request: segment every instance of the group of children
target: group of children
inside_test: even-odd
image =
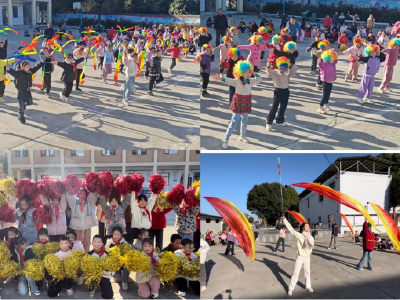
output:
[[[297,44],[293,42],[288,28],[284,28],[272,37],[272,43],[268,42],[269,36],[267,27],[260,27],[249,39],[250,45],[239,45],[238,35],[240,31],[235,27],[231,27],[228,34],[221,39],[223,43],[214,49],[220,51],[220,73],[211,77],[216,81],[221,81],[229,86],[229,108],[232,112],[232,118],[222,142],[222,148],[226,150],[229,146],[229,139],[239,120],[241,121],[239,141],[247,143],[246,132],[252,102],[251,91],[254,86],[261,82],[260,69],[261,62],[264,58],[264,53],[268,48],[270,53],[268,58],[266,72],[267,77],[272,79],[274,87],[272,107],[267,115],[266,122],[266,130],[271,132],[273,121],[278,126],[288,126],[284,118],[289,98],[289,81],[297,72],[296,60],[299,54],[297,50]],[[357,82],[358,69],[362,61],[365,65],[359,89],[356,99],[360,104],[373,103],[371,96],[374,85],[375,77],[379,70],[381,62],[385,62],[384,66],[382,83],[378,89],[378,93],[391,93],[389,86],[392,79],[394,66],[396,65],[400,52],[400,38],[395,38],[389,41],[386,39],[377,43],[370,43],[364,39],[356,37],[351,48],[341,47],[339,54],[348,55],[350,64],[349,69],[345,76],[345,82],[352,76],[352,81]],[[333,88],[333,84],[337,79],[337,73],[338,53],[332,48],[329,41],[317,32],[306,52],[311,52],[311,74],[318,74],[316,88],[323,91],[317,112],[321,114],[325,114],[330,111],[329,100]],[[200,39],[201,53],[197,55],[197,60],[200,64],[200,70],[202,82],[201,94],[204,98],[210,96],[207,90],[211,71],[211,65],[214,60],[213,49],[209,44],[211,37],[206,28],[202,26]],[[243,50],[248,50],[249,54],[246,61],[241,54]],[[342,43],[347,44],[348,40]]]

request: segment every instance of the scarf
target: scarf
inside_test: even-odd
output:
[[[20,259],[20,263],[23,270],[25,258],[24,253],[24,251],[21,251],[21,252],[18,250],[16,250],[19,255]]]
[[[140,209],[144,209],[147,215],[148,215],[149,221],[151,221],[151,215],[149,211],[148,211],[146,207],[143,207],[139,206]]]
[[[112,238],[113,243],[117,246],[121,243],[122,238],[117,241],[113,239],[115,238]]]
[[[55,211],[56,221],[56,223],[59,217],[59,206],[57,206],[59,205],[55,206]]]
[[[29,208],[27,208],[24,212],[23,210],[20,218],[20,224],[23,224],[24,221],[26,221],[26,213],[28,212]]]
[[[80,209],[82,213],[83,211],[83,205],[85,201],[85,198],[80,198]]]
[[[308,250],[313,248],[313,242],[312,244],[310,240],[311,236],[311,234],[312,233],[308,232],[303,231],[302,233],[305,238],[305,239],[304,243],[303,248]]]
[[[7,241],[10,246],[12,242],[12,241],[9,237],[7,240]]]
[[[70,245],[70,249],[72,250],[74,246],[74,242],[71,242]]]
[[[148,255],[151,261],[154,265],[155,267],[157,264],[157,262],[155,258],[154,257],[154,251],[153,251],[149,254]]]
[[[108,223],[111,223],[112,217],[113,216],[113,212],[118,206],[115,207],[111,206],[110,209],[110,213]]]
[[[100,259],[101,256],[102,258],[102,256],[105,252],[105,248],[103,245],[100,250],[100,252],[98,252],[94,249],[93,248],[94,253],[98,255]]]
[[[188,258],[190,262],[192,262],[191,255],[192,254],[186,254],[185,252],[185,254]]]
[[[48,241],[43,242],[39,240],[34,243],[36,244],[48,244]]]

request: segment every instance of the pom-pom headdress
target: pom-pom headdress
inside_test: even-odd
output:
[[[328,48],[330,44],[327,40],[323,40],[319,42],[317,46],[319,50],[320,49],[326,49],[324,50],[328,49]]]
[[[268,33],[267,28],[262,26],[258,28],[258,33],[263,34],[264,34]]]
[[[284,50],[285,52],[289,52],[291,50],[296,50],[297,48],[297,44],[294,42],[291,41],[287,42],[284,46]]]
[[[228,56],[230,59],[233,55],[237,55],[239,58],[241,54],[240,49],[236,48],[230,48],[228,51]]]
[[[232,34],[237,31],[237,27],[230,27],[229,30],[230,33]]]
[[[287,33],[290,33],[290,30],[287,28],[283,28],[281,31],[281,35],[283,35]]]
[[[256,42],[258,42],[262,43],[263,41],[263,39],[261,35],[253,35],[251,38],[251,42],[252,44],[256,44]]]
[[[394,46],[400,46],[400,38],[395,38],[391,40],[390,40],[388,44],[389,49],[390,48],[394,48]]]
[[[380,49],[378,45],[373,44],[369,44],[364,50],[364,54],[367,56],[369,56],[371,52],[374,52],[372,51],[376,52],[380,50],[378,49]]]
[[[276,60],[276,64],[279,70],[280,69],[289,69],[290,65],[290,63],[287,57],[282,56],[282,57],[277,58]]]
[[[231,41],[231,37],[229,36],[225,36],[223,37],[222,38],[222,42],[226,42],[224,41],[230,42]]]
[[[354,45],[358,43],[364,44],[363,43],[363,39],[359,38],[355,38],[357,39],[354,39],[353,43]]]
[[[199,30],[200,33],[207,33],[208,32],[206,27],[200,27]]]
[[[252,64],[248,61],[239,61],[235,66],[233,70],[233,76],[238,79],[244,75],[247,71],[251,71],[252,74],[253,72],[253,68]]]
[[[274,35],[272,38],[272,42],[281,41],[282,41],[282,39],[280,35]]]
[[[212,50],[212,49],[211,45],[207,44],[204,44],[201,49],[202,49],[203,53],[205,50],[206,49],[210,49],[211,52]]]
[[[321,59],[325,62],[327,62],[331,64],[335,62],[334,61],[338,59],[338,56],[336,52],[332,50],[326,50],[328,51],[324,51],[321,55]]]

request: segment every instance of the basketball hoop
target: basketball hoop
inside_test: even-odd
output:
[[[73,9],[80,10],[81,8],[81,2],[73,2]]]

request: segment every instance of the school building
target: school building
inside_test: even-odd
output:
[[[0,16],[0,25],[10,27],[17,25],[34,25],[37,23],[52,23],[52,0],[39,0],[41,1],[33,0],[0,0],[1,13]]]
[[[383,225],[370,203],[377,204],[390,214],[390,190],[392,179],[390,172],[390,168],[394,163],[385,159],[368,155],[366,156],[344,157],[339,158],[322,173],[314,182],[330,187],[347,195],[353,198],[359,202],[365,207],[380,231],[385,232]],[[349,231],[349,229],[339,214],[341,213],[345,215],[355,230],[361,231],[364,220],[364,216],[352,209],[339,203],[315,193],[305,190],[300,195],[299,210],[304,216],[312,228],[328,229],[328,217],[331,213],[339,227],[339,232]],[[395,219],[396,223],[400,222],[399,215],[395,213],[390,215]]]
[[[7,150],[8,170],[8,176],[13,177],[17,180],[24,178],[31,178],[36,181],[43,177],[48,176],[54,179],[64,179],[70,172],[83,180],[88,172],[99,172],[108,170],[112,172],[115,178],[121,175],[136,173],[141,173],[145,178],[144,189],[148,193],[148,181],[151,176],[158,173],[164,176],[166,183],[165,191],[170,190],[176,183],[182,183],[185,187],[189,187],[193,182],[200,179],[200,150]]]
[[[222,230],[223,218],[220,216],[209,215],[209,214],[200,213],[200,223],[201,233],[204,234],[208,231],[213,231],[213,233],[217,235],[218,232]]]

